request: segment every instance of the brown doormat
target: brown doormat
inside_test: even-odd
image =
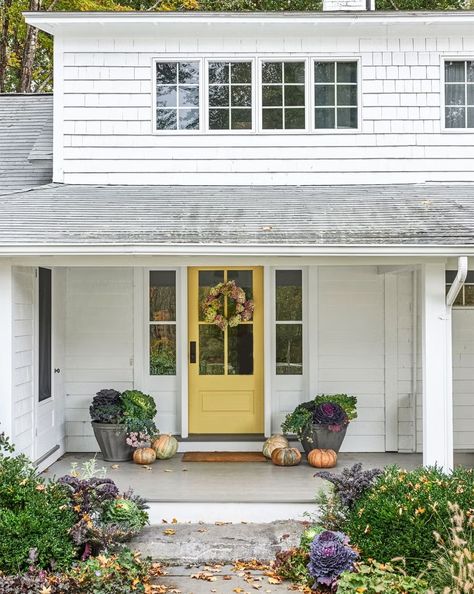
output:
[[[266,460],[265,456],[259,452],[185,452],[182,458],[182,462],[265,462]]]

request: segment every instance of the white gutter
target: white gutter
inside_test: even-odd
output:
[[[465,256],[460,256],[458,259],[458,270],[455,278],[451,286],[446,298],[446,303],[447,307],[452,307],[466,279],[468,270],[468,258]]]

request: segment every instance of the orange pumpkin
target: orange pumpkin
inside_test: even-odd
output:
[[[273,464],[281,466],[294,466],[299,464],[301,460],[301,454],[298,449],[294,448],[284,447],[286,448],[278,448],[274,449],[271,455],[271,459]]]
[[[136,464],[146,465],[151,464],[156,460],[156,455],[155,451],[151,448],[143,447],[145,448],[137,448],[133,455],[133,459]]]
[[[262,451],[264,456],[267,458],[271,458],[272,452],[277,448],[284,448],[289,446],[288,440],[285,436],[278,434],[273,435],[265,441]]]
[[[336,466],[337,462],[337,455],[335,451],[330,449],[314,449],[307,455],[308,463],[312,466],[318,468],[331,468]]]

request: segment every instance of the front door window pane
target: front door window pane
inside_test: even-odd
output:
[[[241,325],[228,329],[228,375],[253,375],[253,324],[239,324]]]
[[[235,281],[236,285],[244,290],[247,300],[253,299],[253,272],[250,270],[229,270],[227,277],[228,281]],[[227,315],[230,316],[234,315],[236,305],[234,300],[229,299],[227,305]]]
[[[176,375],[176,324],[168,325],[156,324],[150,326],[150,375]]]
[[[199,324],[199,371],[200,375],[224,375],[225,371],[224,350],[224,332],[216,326],[211,324]]]
[[[199,320],[204,322],[204,315],[202,307],[202,303],[208,295],[211,288],[224,281],[224,270],[201,270],[199,273],[199,303],[197,304],[199,308]],[[223,310],[224,305],[223,300],[221,300],[222,304],[219,313],[223,313],[224,309]]]
[[[305,129],[306,125],[305,104],[305,61],[290,61],[286,62],[262,62],[262,128],[268,130]]]

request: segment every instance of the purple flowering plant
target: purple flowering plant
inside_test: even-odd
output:
[[[332,402],[325,402],[315,407],[313,414],[313,423],[327,426],[330,431],[337,432],[341,431],[349,422],[349,419],[346,413],[342,407],[336,403]]]
[[[315,579],[314,590],[319,585],[323,585],[335,590],[337,586],[337,580],[344,571],[349,571],[353,570],[354,564],[359,556],[357,552],[349,546],[349,539],[343,532],[335,532],[326,530],[315,537],[310,548],[310,560],[308,566],[308,573]]]

